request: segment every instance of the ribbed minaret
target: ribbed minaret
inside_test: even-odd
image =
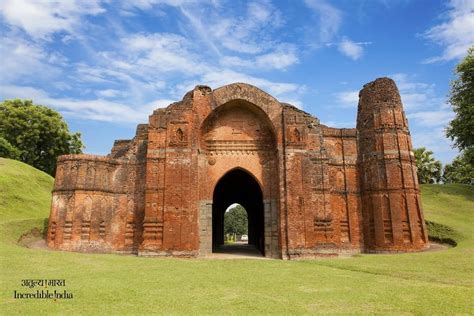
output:
[[[367,252],[415,251],[423,249],[428,246],[427,234],[422,211],[418,181],[416,173],[416,165],[412,149],[411,139],[399,92],[393,80],[388,78],[380,78],[365,85],[359,94],[359,100],[357,120],[358,140],[358,164],[360,179],[365,246]]]

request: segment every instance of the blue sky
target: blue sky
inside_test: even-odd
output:
[[[198,83],[215,88],[233,82],[246,82],[257,86],[284,102],[292,103],[319,118],[322,123],[337,127],[355,127],[358,92],[364,84],[378,77],[389,76],[397,82],[408,117],[415,147],[424,146],[434,151],[436,158],[448,163],[457,153],[444,136],[444,127],[454,115],[446,101],[455,66],[474,42],[474,1],[397,0],[335,1],[313,0],[259,1],[141,0],[130,1],[96,0],[75,1],[1,0],[0,5],[0,56],[1,60],[0,99],[27,98],[37,103],[53,107],[63,114],[72,130],[81,132],[88,153],[107,155],[115,139],[128,139],[134,136],[136,124],[145,122],[153,110],[178,100]]]

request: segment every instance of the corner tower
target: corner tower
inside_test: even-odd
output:
[[[411,138],[398,89],[394,81],[388,78],[380,78],[365,85],[359,94],[359,99],[357,120],[358,140],[358,163],[362,204],[363,224],[366,252],[415,251],[425,249],[428,245],[427,234],[421,206],[415,160],[412,150]]]

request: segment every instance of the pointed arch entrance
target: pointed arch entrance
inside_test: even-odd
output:
[[[281,258],[279,226],[279,183],[278,134],[268,112],[268,104],[262,107],[243,99],[226,100],[225,102],[216,102],[216,106],[207,116],[201,125],[200,150],[199,163],[201,167],[199,177],[201,183],[200,218],[200,255],[205,256],[211,253],[224,243],[224,217],[225,211],[231,204],[236,203],[242,205],[248,214],[249,226],[249,241],[264,257]]]
[[[265,256],[264,223],[264,211],[263,194],[260,185],[250,173],[243,169],[237,168],[228,172],[220,179],[216,185],[213,193],[212,214],[212,249],[214,251],[224,244],[224,215],[227,208],[231,205],[235,203],[239,204],[244,207],[247,212],[248,220],[248,243],[255,246]]]

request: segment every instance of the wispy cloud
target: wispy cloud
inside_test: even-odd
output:
[[[243,58],[236,56],[225,56],[220,59],[220,64],[225,67],[241,67],[257,69],[268,70],[275,69],[280,70],[284,70],[300,61],[296,53],[296,49],[291,45],[281,45],[273,51],[269,53],[258,55],[254,57],[250,58]]]
[[[160,33],[152,34],[134,34],[121,40],[124,46],[122,52],[123,60],[119,55],[118,59],[109,58],[114,64],[113,66],[135,73],[141,73],[145,75],[149,75],[153,73],[161,74],[176,71],[182,73],[195,74],[203,72],[205,66],[200,61],[200,56],[193,52],[193,49],[186,39],[182,36],[174,34]],[[106,56],[111,57],[113,53],[108,53]]]
[[[209,72],[205,74],[201,77],[202,81],[207,83],[213,87],[218,87],[235,82],[244,82],[252,84],[263,89],[277,97],[285,97],[285,95],[301,93],[304,92],[305,87],[297,84],[280,82],[271,81],[266,79],[260,78],[234,71],[230,70],[224,70],[220,71]]]
[[[434,26],[422,35],[429,40],[443,47],[443,51],[441,55],[429,58],[424,61],[426,63],[430,63],[442,61],[447,61],[464,57],[467,53],[468,48],[474,44],[474,1],[470,0],[451,0],[448,6],[448,10],[443,15],[445,21],[444,22]]]
[[[452,149],[451,144],[445,133],[445,128],[441,126],[437,126],[433,127],[414,130],[413,127],[411,130],[413,145],[415,148],[420,147],[425,147],[434,152],[434,156],[437,158],[441,158],[442,163],[448,163],[456,155],[456,151]],[[409,123],[412,124],[413,120]]]
[[[165,5],[169,6],[178,7],[188,4],[190,4],[202,2],[202,0],[135,0],[133,1],[125,1],[121,2],[122,7],[129,9],[151,10],[154,6],[161,5]]]
[[[331,41],[334,36],[338,33],[340,26],[342,22],[342,12],[328,2],[324,0],[305,0],[305,4],[312,10],[317,14],[319,21],[319,40],[324,43],[325,42]]]
[[[356,60],[362,57],[364,49],[361,43],[357,43],[350,40],[350,39],[345,38],[338,44],[338,49],[340,52],[354,60]]]
[[[66,115],[78,118],[90,119],[100,121],[123,122],[131,122],[136,123],[144,120],[153,109],[167,106],[174,101],[164,99],[160,100],[155,100],[151,102],[133,107],[124,104],[103,99],[85,99],[57,98],[53,97],[46,91],[32,87],[26,86],[19,86],[5,85],[0,87],[0,90],[6,99],[22,98],[26,95],[38,104],[48,105],[59,110]]]
[[[0,82],[6,83],[16,81],[26,82],[39,79],[51,80],[62,72],[61,67],[65,65],[66,60],[64,56],[54,52],[50,52],[42,46],[36,43],[8,34],[0,38],[0,55],[2,59],[1,63],[2,67],[0,78]]]
[[[372,42],[355,42],[350,39],[346,37],[342,37],[344,38],[339,42],[332,42],[324,44],[328,47],[335,46],[336,46],[339,51],[340,52],[346,56],[354,60],[358,60],[359,59],[363,56],[364,52],[364,46],[372,44]]]
[[[449,110],[439,110],[435,111],[426,111],[409,113],[408,116],[410,120],[415,121],[415,119],[417,124],[428,127],[437,126],[446,126],[454,117],[454,113]]]
[[[401,97],[405,110],[409,112],[417,111],[431,107],[442,107],[444,100],[443,98],[436,95],[434,84],[430,84],[417,81],[416,76],[403,73],[397,73],[388,76],[395,81],[400,92]]]
[[[345,108],[357,107],[358,102],[359,98],[359,91],[357,90],[351,90],[349,91],[345,91],[337,93],[335,95],[339,106]]]
[[[97,15],[106,11],[100,5],[101,0],[80,0],[58,1],[13,0],[4,0],[0,2],[0,10],[2,17],[7,24],[15,28],[20,29],[33,38],[49,40],[54,33],[62,32],[74,34],[76,29],[82,25],[81,17],[85,15]]]
[[[437,108],[444,109],[444,99],[435,94],[435,85],[417,81],[416,76],[403,73],[395,73],[397,74],[387,75],[395,81],[399,90],[405,111],[414,113],[415,111],[421,114],[421,110],[434,107]],[[335,94],[336,101],[338,106],[344,108],[354,108],[358,105],[359,94],[359,90],[345,90]]]
[[[21,98],[21,92],[37,101],[57,108],[73,116],[97,120],[110,120],[123,121],[122,115],[129,120],[137,120],[143,106],[155,100],[179,98],[196,84],[208,84],[214,88],[236,81],[244,81],[263,88],[283,100],[301,105],[300,97],[306,89],[303,85],[266,79],[260,72],[286,70],[299,62],[298,48],[277,36],[285,21],[281,12],[270,0],[252,1],[236,5],[242,14],[228,11],[227,4],[218,1],[184,0],[148,0],[124,1],[115,6],[105,0],[75,0],[59,2],[40,2],[32,0],[6,0],[0,3],[1,19],[6,30],[0,39],[3,70],[0,79],[2,85],[1,96],[5,98],[14,95]],[[141,29],[138,24],[131,28],[122,20],[114,18],[114,13],[119,13],[126,19],[139,13],[168,12],[170,8],[180,24],[177,32],[152,31]],[[75,46],[86,56],[80,58],[66,59],[55,47],[59,45],[67,50]],[[97,25],[94,16],[102,16],[109,25]],[[68,97],[56,97],[66,87]],[[322,13],[331,10],[323,4]],[[93,38],[88,34],[92,29],[96,31]],[[157,20],[166,15],[156,15]],[[75,105],[79,110],[73,111]]]
[[[211,36],[226,49],[235,52],[247,54],[258,54],[267,51],[275,44],[280,42],[270,35],[285,24],[281,12],[269,1],[249,1],[243,16],[237,17],[224,11],[224,9],[212,13],[213,18],[206,29],[206,35]]]

